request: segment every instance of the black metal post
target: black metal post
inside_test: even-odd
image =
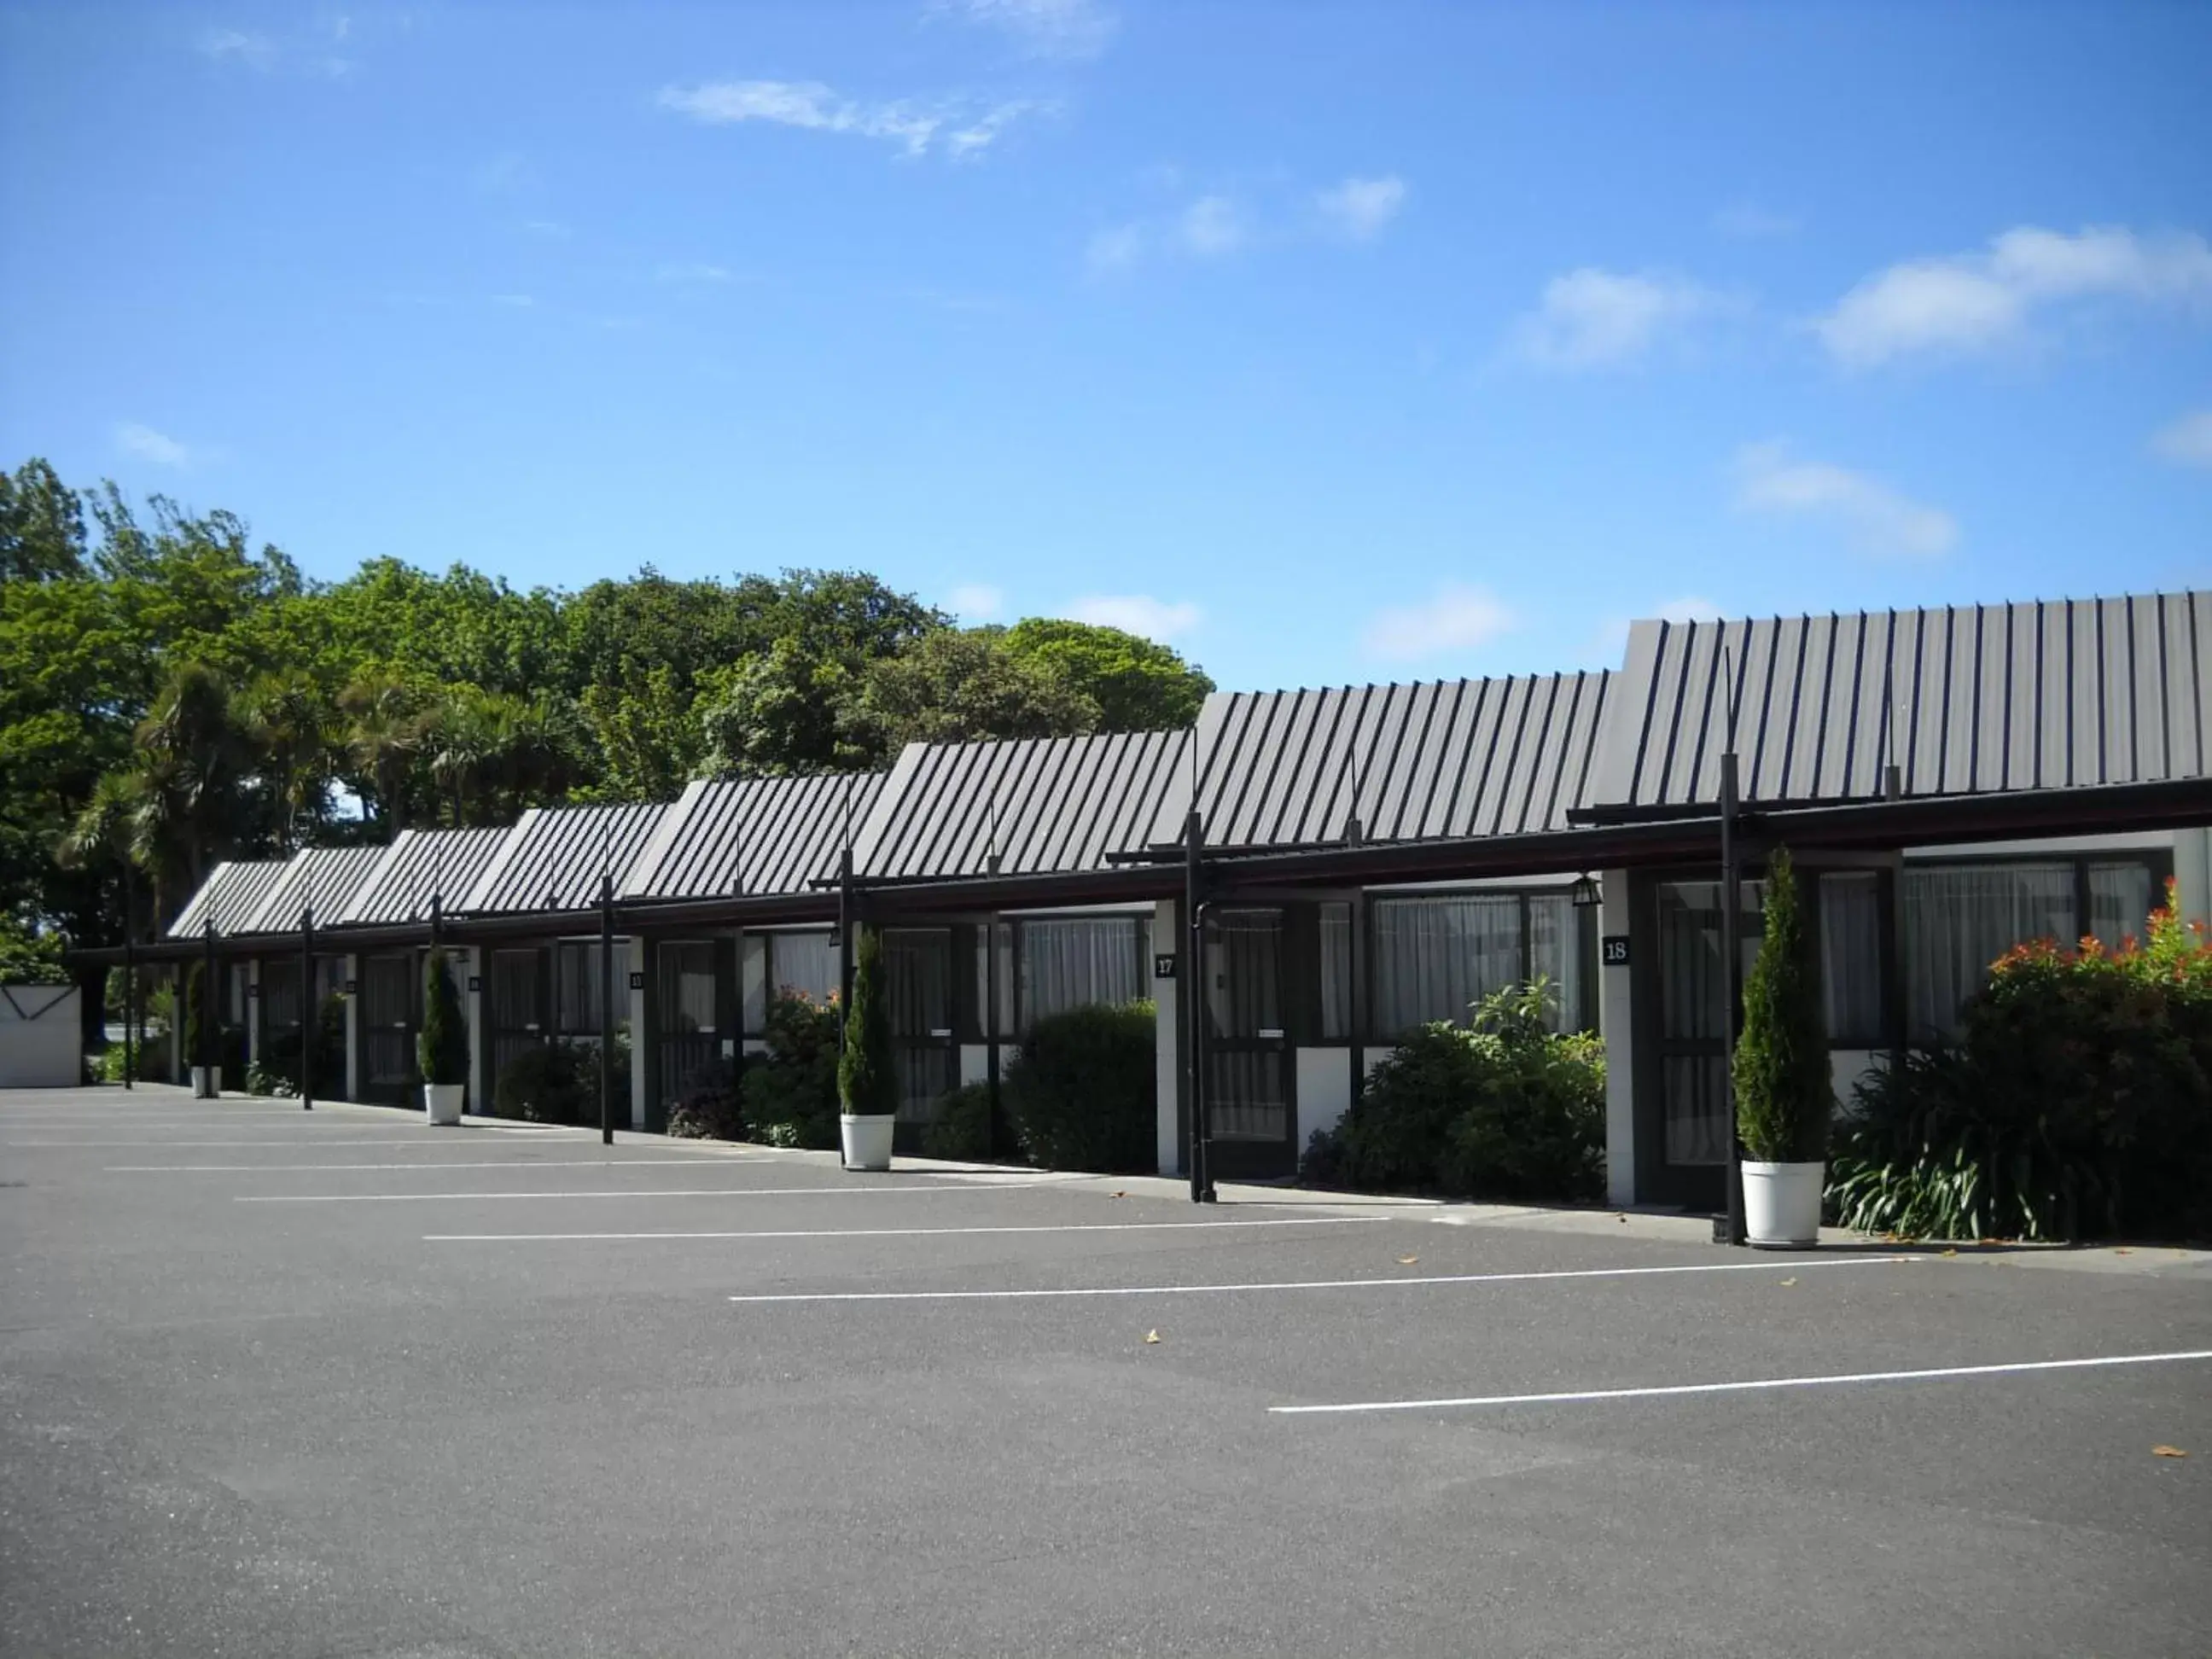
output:
[[[198,1061],[210,1091],[210,1097],[219,1097],[220,1088],[213,1072],[220,1052],[219,1002],[215,927],[211,920],[205,924],[204,970],[201,1001],[201,1031]]]
[[[848,846],[840,851],[837,924],[840,951],[840,997],[839,1042],[841,1054],[844,1047],[847,1013],[851,1004],[854,967],[854,927],[858,918],[852,848]]]
[[[600,946],[600,968],[601,990],[599,1070],[600,1073],[600,1124],[603,1145],[613,1144],[613,1085],[611,1042],[613,1032],[613,966],[614,896],[611,872],[603,872],[600,893],[601,927]]]
[[[301,923],[301,935],[299,995],[301,1051],[299,1080],[302,1110],[313,1110],[314,1046],[319,1036],[319,1006],[314,996],[313,952],[313,915],[311,904],[303,907]]]
[[[1732,748],[1721,756],[1720,805],[1722,935],[1726,994],[1723,1056],[1724,1243],[1739,1247],[1746,1243],[1741,1153],[1737,1128],[1733,1060],[1741,1029],[1742,997],[1741,935],[1741,856],[1736,823],[1739,808],[1738,758]]]
[[[999,954],[999,920],[995,911],[985,921],[986,981],[987,1087],[988,1106],[984,1140],[984,1155],[987,1160],[994,1154],[996,1122],[1000,1109],[1000,1055]]]
[[[1203,927],[1203,836],[1200,813],[1194,807],[1186,820],[1185,944],[1182,994],[1186,1003],[1184,1075],[1188,1109],[1188,1163],[1191,1200],[1195,1203],[1215,1203],[1217,1197],[1210,1168],[1210,1126],[1204,1048],[1206,991]]]
[[[135,1002],[136,972],[135,956],[135,890],[130,859],[126,854],[123,862],[124,924],[124,1043],[123,1084],[127,1091],[134,1088],[135,1060],[132,1021]]]

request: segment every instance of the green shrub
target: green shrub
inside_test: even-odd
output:
[[[747,1138],[739,1078],[730,1061],[714,1056],[698,1066],[682,1081],[667,1115],[666,1133],[672,1137],[737,1140]]]
[[[2047,941],[2017,947],[1993,964],[1989,982],[1966,1008],[1959,1044],[1881,1071],[1857,1090],[1855,1113],[1839,1127],[1832,1153],[1827,1200],[1836,1222],[1857,1230],[1915,1237],[2072,1239],[2100,1236],[2199,1238],[2212,1235],[2212,946],[2178,919],[2170,903],[2153,917],[2147,939],[2112,951],[2089,938],[2070,951]]]
[[[800,994],[776,996],[768,1009],[766,1033],[767,1054],[746,1063],[740,1088],[744,1119],[752,1139],[774,1146],[821,1149],[840,1145],[837,1044],[838,1016],[836,1003],[817,1004]]]
[[[1494,993],[1475,1006],[1471,1029],[1440,1021],[1409,1034],[1374,1073],[1336,1130],[1315,1133],[1301,1169],[1308,1182],[1371,1190],[1430,1190],[1458,1196],[1559,1201],[1594,1201],[1604,1190],[1605,1077],[1602,1043],[1588,1034],[1557,1034],[1547,1028],[1553,994],[1540,979]]]
[[[264,1036],[262,1054],[246,1070],[246,1085],[249,1092],[296,1098],[300,1092],[300,1033],[292,1030]],[[326,997],[318,1010],[313,1079],[316,1095],[326,1099],[343,1092],[345,1007],[343,997]]]
[[[1824,1016],[1818,1000],[1816,967],[1789,854],[1778,848],[1769,861],[1760,948],[1745,985],[1742,1033],[1735,1048],[1733,1069],[1738,1136],[1750,1160],[1775,1163],[1818,1162],[1825,1154],[1833,1090]]]
[[[495,1083],[494,1104],[497,1115],[541,1123],[586,1126],[599,1122],[595,1056],[579,1045],[558,1040],[526,1048],[509,1061]]]
[[[465,1013],[446,951],[434,947],[428,954],[425,974],[422,1026],[417,1036],[417,1066],[427,1083],[437,1085],[464,1085],[468,1079],[470,1047]]]
[[[1157,1111],[1156,1018],[1152,1003],[1139,1000],[1124,1005],[1077,1007],[1036,1020],[1002,1078],[1001,1097],[1016,1143],[1027,1161],[1045,1168],[1109,1172],[1148,1170],[1155,1167]]]
[[[184,1001],[181,1031],[184,1066],[194,1068],[208,1062],[202,1046],[204,1025],[204,964],[196,959],[187,965],[183,975],[180,993]]]
[[[922,1131],[922,1155],[951,1161],[971,1162],[1009,1156],[1016,1144],[1012,1135],[994,1134],[990,1088],[987,1083],[969,1083],[953,1091],[940,1100],[936,1117]]]
[[[893,1059],[890,1014],[884,985],[880,935],[874,927],[863,927],[856,941],[851,1003],[846,1013],[846,1032],[838,1066],[839,1098],[842,1113],[856,1116],[896,1116],[900,1102],[900,1087]]]

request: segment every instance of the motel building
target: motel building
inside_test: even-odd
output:
[[[909,1136],[953,1087],[995,1078],[1036,1018],[1073,1006],[1151,997],[1158,1010],[1158,1168],[1182,1173],[1190,1142],[1194,1012],[1213,1174],[1226,1180],[1290,1176],[1310,1136],[1334,1124],[1401,1033],[1538,974],[1552,982],[1560,1024],[1601,1032],[1608,1054],[1607,1163],[1614,1204],[1717,1208],[1726,1144],[1721,834],[1724,773],[1734,765],[1744,963],[1757,951],[1764,855],[1785,844],[1805,876],[1838,1097],[1886,1055],[1945,1039],[1991,961],[2019,941],[2138,936],[2172,878],[2186,917],[2212,911],[2212,592],[1749,621],[1637,623],[1613,671],[1210,696],[1192,730],[908,746],[886,773],[693,782],[675,802],[532,810],[510,828],[407,830],[387,847],[307,849],[283,861],[224,863],[139,961],[212,963],[213,997],[258,1056],[295,1053],[313,1010],[343,1007],[342,1062],[313,1080],[319,1097],[408,1103],[428,945],[452,951],[470,1018],[471,1110],[483,1110],[514,1056],[551,1040],[597,1043],[605,1011],[630,1035],[630,1124],[651,1130],[701,1063],[761,1053],[772,994],[838,995],[855,921],[881,929]]]

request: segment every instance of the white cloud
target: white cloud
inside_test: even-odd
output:
[[[656,269],[656,279],[664,283],[720,284],[731,281],[732,272],[726,267],[715,264],[702,262],[664,264]]]
[[[1520,320],[1513,337],[1521,354],[1543,367],[1575,370],[1621,365],[1644,355],[1666,331],[1680,327],[1715,308],[1717,296],[1688,281],[1660,276],[1616,273],[1587,266],[1556,277],[1546,285],[1538,310]]]
[[[954,100],[925,105],[905,101],[868,103],[844,98],[823,83],[756,80],[707,83],[693,88],[667,87],[657,96],[659,106],[706,125],[762,122],[823,132],[850,135],[890,143],[909,157],[921,157],[935,147],[957,160],[981,155],[1012,121],[1037,106],[1025,100],[1006,101],[979,111]]]
[[[1226,197],[1213,195],[1200,198],[1189,204],[1181,215],[1177,228],[1181,244],[1187,251],[1200,258],[1222,257],[1236,251],[1246,240],[1247,232],[1240,209]]]
[[[2071,300],[2105,296],[2149,303],[2212,301],[2212,247],[2197,234],[2144,237],[2122,228],[2090,228],[2072,234],[2021,226],[1995,237],[1986,252],[1917,259],[1892,265],[1861,281],[1814,326],[1832,356],[1849,368],[1870,368],[1917,352],[1959,355],[1992,349],[2019,339],[2038,308]]]
[[[930,9],[933,14],[954,15],[971,23],[999,28],[1024,51],[1036,57],[1076,60],[1095,58],[1105,50],[1118,26],[1118,18],[1092,0],[939,0]]]
[[[1720,208],[1712,216],[1712,228],[1720,234],[1741,240],[1763,240],[1792,235],[1802,228],[1802,221],[1796,216],[1776,213],[1749,201],[1738,201]]]
[[[1474,650],[1509,630],[1516,624],[1512,612],[1486,591],[1457,585],[1446,585],[1423,604],[1384,610],[1371,618],[1362,635],[1363,644],[1372,655],[1392,660],[1414,660],[1448,652]]]
[[[567,239],[573,234],[571,228],[564,222],[546,219],[532,219],[523,222],[523,228],[534,234],[551,239]]]
[[[1741,512],[1826,518],[1840,523],[1856,546],[1869,553],[1935,556],[1947,553],[1958,541],[1958,524],[1949,514],[1904,495],[1872,477],[1830,464],[1795,459],[1781,441],[1747,445],[1735,459],[1735,508]]]
[[[2212,468],[2212,408],[2185,414],[2156,434],[2152,441],[2154,451],[2166,459],[2184,465]]]
[[[999,587],[987,584],[967,584],[954,587],[948,597],[948,606],[956,616],[970,623],[991,622],[1005,613],[1005,593]]]
[[[1164,643],[1196,629],[1203,616],[1198,605],[1188,602],[1168,602],[1146,595],[1101,596],[1079,598],[1069,607],[1069,616],[1076,621],[1115,628]]]
[[[125,452],[164,466],[179,469],[188,468],[195,457],[188,446],[140,422],[125,422],[117,428],[116,441]]]
[[[1364,241],[1376,237],[1403,208],[1408,187],[1395,175],[1376,178],[1349,177],[1336,185],[1316,193],[1316,204],[1326,224],[1337,234],[1352,240]]]
[[[1085,270],[1094,276],[1110,276],[1128,270],[1139,260],[1145,244],[1145,235],[1141,228],[1134,223],[1100,230],[1089,238],[1085,252]]]
[[[503,307],[519,309],[532,308],[536,302],[533,295],[525,293],[505,293],[492,295],[493,302]]]
[[[215,60],[240,63],[264,73],[276,67],[278,54],[277,43],[270,36],[256,32],[232,29],[212,31],[202,39],[201,52]]]

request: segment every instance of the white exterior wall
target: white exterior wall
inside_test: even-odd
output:
[[[1349,1047],[1338,1047],[1299,1048],[1295,1050],[1295,1096],[1297,1114],[1294,1152],[1300,1159],[1314,1133],[1336,1128],[1352,1104],[1352,1062]]]
[[[1181,961],[1179,908],[1175,901],[1163,900],[1156,902],[1150,944],[1154,955],[1172,954],[1177,957],[1179,977],[1151,981],[1156,1006],[1157,1118],[1156,1147],[1158,1170],[1163,1176],[1183,1173],[1182,1139],[1178,1129],[1178,1103],[1181,1078],[1179,991],[1192,966]]]
[[[646,1072],[647,1043],[653,1039],[647,1023],[645,988],[640,981],[647,971],[646,942],[642,938],[635,936],[617,941],[613,960],[615,970],[622,978],[618,993],[628,1000],[616,1006],[626,1006],[630,1043],[630,1128],[641,1131],[645,1127],[647,1085]]]
[[[1607,1075],[1607,1171],[1608,1202],[1623,1207],[1636,1202],[1635,1078],[1633,1044],[1632,970],[1629,965],[1603,966],[1601,945],[1599,1026],[1605,1045]],[[1625,869],[1603,872],[1601,885],[1600,936],[1631,935],[1630,876]],[[1655,941],[1638,940],[1643,949],[1656,949]]]
[[[259,958],[251,958],[246,964],[246,980],[245,1000],[245,1020],[247,1040],[246,1052],[249,1066],[263,1058],[261,990],[262,963]],[[243,1089],[246,1081],[242,1078],[237,1080],[234,1086]]]
[[[2172,839],[2177,893],[2182,920],[2212,927],[2212,830],[2198,828],[2175,831]]]
[[[360,1000],[356,988],[345,994],[344,1085],[343,1100],[351,1101],[359,1099],[358,1087],[362,1073]],[[343,986],[357,988],[359,983],[360,957],[350,953],[343,957]]]
[[[485,968],[489,960],[489,951],[463,947],[452,951],[452,970],[459,976],[468,1028],[470,1094],[466,1109],[474,1115],[489,1115],[493,1112],[491,1101],[475,1099],[477,1081],[484,1076],[487,1061],[486,1038],[486,993],[483,988]]]

